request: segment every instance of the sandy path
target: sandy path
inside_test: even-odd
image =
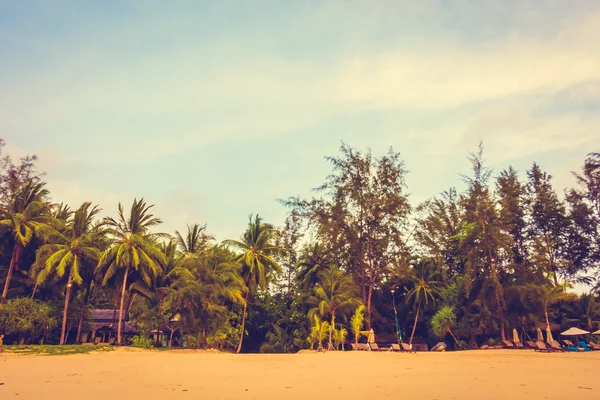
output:
[[[326,354],[266,355],[240,355],[194,352],[136,352],[120,349],[110,353],[66,356],[26,356],[0,355],[0,395],[0,399],[82,399],[86,400],[155,399],[301,399],[328,395],[332,398],[375,400],[388,397],[398,399],[536,399],[600,399],[600,352],[571,354],[543,354],[530,351],[509,350],[411,354],[331,352]]]

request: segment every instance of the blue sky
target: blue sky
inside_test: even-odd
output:
[[[185,223],[205,222],[219,240],[240,236],[250,213],[259,213],[272,223],[282,223],[286,212],[274,199],[295,195],[308,196],[330,171],[324,155],[336,155],[341,141],[381,155],[390,145],[401,152],[410,173],[406,181],[414,205],[452,186],[462,186],[459,174],[468,172],[467,152],[474,150],[481,138],[486,144],[488,162],[497,172],[511,164],[522,172],[535,160],[554,176],[557,189],[574,184],[569,171],[578,170],[587,152],[600,150],[600,2],[596,1],[332,1],[115,1],[90,2],[58,1],[0,1],[0,137],[7,139],[11,154],[37,153],[55,200],[77,205],[87,199],[99,203],[107,214],[115,214],[118,200],[128,203],[137,196],[156,204],[156,213],[165,220],[163,231],[185,230]]]

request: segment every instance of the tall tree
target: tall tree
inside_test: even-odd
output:
[[[98,249],[93,241],[94,219],[100,210],[97,206],[92,207],[90,202],[85,202],[75,212],[73,218],[68,221],[66,231],[60,235],[60,243],[45,244],[37,252],[37,262],[43,266],[35,281],[39,284],[54,276],[60,279],[67,276],[62,325],[60,339],[60,344],[64,344],[66,340],[66,328],[69,303],[73,284],[82,285],[83,281],[82,275],[84,270],[91,270],[96,266],[100,255]]]
[[[321,317],[330,316],[330,324],[328,348],[333,350],[333,332],[335,328],[336,315],[343,313],[360,306],[359,293],[358,289],[352,277],[340,269],[335,265],[331,265],[328,269],[319,273],[319,281],[315,287],[315,296],[313,302],[317,304],[311,313],[318,312]]]
[[[466,254],[465,272],[463,281],[466,295],[470,296],[473,280],[480,280],[478,299],[485,302],[490,297],[494,298],[495,314],[499,321],[501,339],[505,340],[505,311],[504,290],[501,282],[503,270],[503,260],[501,256],[509,254],[511,240],[500,224],[496,204],[489,188],[489,181],[492,171],[485,166],[483,154],[483,145],[481,142],[477,153],[471,153],[469,160],[472,166],[472,176],[463,176],[468,186],[467,192],[463,199],[466,224],[461,235],[460,249]]]
[[[315,228],[318,240],[331,250],[333,262],[352,273],[359,286],[363,301],[366,305],[367,323],[370,328],[370,320],[373,290],[382,282],[389,264],[402,258],[407,258],[408,218],[411,209],[405,189],[405,179],[406,171],[399,154],[391,149],[382,158],[374,158],[370,152],[362,153],[342,143],[340,157],[325,157],[333,165],[333,171],[318,190],[326,196],[307,200],[292,198],[284,202]]]
[[[117,339],[118,344],[122,344],[122,337],[124,302],[128,288],[127,284],[138,279],[144,282],[147,286],[151,285],[153,279],[162,273],[162,267],[167,261],[165,256],[158,247],[156,240],[165,236],[165,234],[149,232],[151,228],[159,225],[163,222],[150,212],[153,205],[148,206],[143,198],[139,200],[134,199],[129,216],[126,218],[123,206],[119,202],[117,219],[106,218],[107,233],[112,237],[112,245],[102,254],[96,270],[103,275],[103,285],[106,285],[108,281],[120,271],[124,271],[122,280],[119,311],[119,319]]]
[[[247,288],[246,293],[242,318],[240,338],[236,351],[238,354],[241,350],[243,341],[248,304],[250,293],[256,291],[258,288],[267,289],[269,282],[276,277],[274,275],[281,273],[281,268],[274,258],[279,253],[283,251],[283,249],[273,244],[273,239],[275,232],[275,228],[270,224],[264,223],[258,214],[254,218],[250,215],[248,227],[241,240],[226,240],[224,243],[233,247],[241,251],[238,261],[242,267],[242,274]]]
[[[19,270],[21,257],[25,248],[28,246],[34,237],[38,237],[42,240],[46,240],[59,234],[55,229],[59,224],[58,220],[50,215],[51,205],[46,201],[49,194],[44,182],[28,181],[15,195],[11,203],[2,209],[2,220],[0,220],[0,230],[6,231],[10,232],[13,238],[13,249],[7,276],[2,294],[2,300],[6,299],[13,272]]]
[[[425,261],[420,264],[417,268],[413,268],[410,279],[412,280],[412,287],[408,292],[405,301],[408,303],[412,303],[415,310],[415,318],[409,342],[411,344],[414,337],[418,321],[422,306],[428,306],[435,303],[436,299],[440,294],[441,283],[437,278],[438,273],[432,268],[432,264]]]
[[[558,279],[559,275],[565,278],[567,274],[562,267],[561,256],[564,244],[564,236],[568,221],[565,215],[565,206],[558,197],[551,184],[552,176],[542,171],[540,167],[534,163],[532,167],[527,173],[529,180],[528,185],[531,221],[528,233],[532,244],[532,259],[547,275],[553,279],[555,285],[558,285]]]

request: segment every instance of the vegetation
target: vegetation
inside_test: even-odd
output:
[[[1,154],[5,142],[0,140],[0,279],[3,288],[0,306],[0,331],[6,335],[7,351],[53,353],[88,352],[92,346],[65,345],[79,342],[93,330],[92,309],[112,309],[115,341],[140,346],[211,348],[241,352],[291,352],[303,349],[344,349],[350,339],[356,344],[372,328],[380,341],[396,342],[396,310],[401,337],[409,342],[447,340],[448,346],[463,349],[504,339],[515,329],[527,336],[542,323],[600,329],[600,154],[592,153],[584,161],[582,171],[575,174],[577,186],[560,193],[553,188],[551,176],[535,163],[521,174],[511,167],[496,173],[486,166],[482,146],[470,156],[471,171],[462,176],[465,192],[451,188],[420,204],[410,204],[405,183],[406,171],[399,154],[392,149],[379,158],[342,144],[339,156],[327,157],[333,168],[312,198],[294,197],[279,201],[290,212],[282,226],[275,226],[252,214],[239,239],[217,242],[202,223],[192,223],[172,235],[160,232],[162,220],[153,213],[153,205],[136,198],[130,207],[118,203],[116,217],[98,218],[100,208],[89,201],[73,207],[54,202],[33,155],[16,161]],[[127,317],[138,333],[133,339],[124,335]],[[588,288],[581,296],[568,292],[576,284]],[[62,346],[29,346],[43,343],[66,344]]]

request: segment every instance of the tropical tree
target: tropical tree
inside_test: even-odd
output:
[[[134,199],[129,216],[126,218],[123,206],[119,202],[117,219],[106,218],[107,233],[112,237],[113,241],[109,248],[102,254],[96,270],[103,275],[103,285],[106,285],[109,280],[119,272],[123,271],[120,299],[117,343],[122,344],[122,336],[124,301],[128,288],[127,284],[131,273],[131,281],[141,280],[148,286],[152,285],[152,280],[162,273],[163,266],[167,263],[166,257],[160,250],[157,244],[157,239],[164,238],[166,234],[156,233],[151,233],[150,229],[162,223],[162,221],[150,212],[153,205],[148,206],[143,198],[139,200]]]
[[[206,233],[206,225],[193,224],[192,226],[188,225],[185,237],[178,231],[175,232],[175,236],[177,245],[182,254],[187,258],[199,255],[207,249],[209,244],[214,238]]]
[[[430,303],[434,304],[436,299],[440,294],[441,282],[437,281],[436,279],[438,272],[432,268],[426,263],[422,263],[418,271],[413,268],[413,272],[411,278],[413,285],[406,295],[406,303],[412,303],[415,309],[416,307],[415,318],[409,342],[411,345],[414,336],[421,309],[422,305],[428,306]]]
[[[20,269],[20,261],[24,250],[30,243],[35,236],[43,241],[45,241],[59,234],[55,229],[59,224],[58,220],[50,215],[51,205],[46,201],[49,193],[45,186],[45,182],[29,181],[16,193],[14,199],[8,206],[1,210],[2,218],[0,221],[0,230],[11,233],[14,241],[10,263],[2,295],[2,300],[6,299],[13,272]]]
[[[346,328],[342,327],[339,327],[341,328],[335,330],[334,336],[334,340],[335,348],[338,349],[341,347],[342,351],[344,350],[344,344],[345,344],[348,332]]]
[[[566,289],[565,285],[552,285],[549,281],[542,284],[531,284],[527,285],[530,301],[536,302],[542,306],[546,323],[549,328],[550,323],[548,310],[550,306],[567,297]]]
[[[314,342],[318,342],[317,351],[323,351],[323,342],[331,330],[331,328],[328,321],[322,321],[320,317],[315,313],[312,317],[313,324],[311,328],[310,334],[307,340],[311,343],[311,350],[313,347]]]
[[[308,288],[314,287],[318,280],[318,274],[322,271],[328,268],[331,263],[325,250],[322,244],[318,243],[314,243],[306,247],[302,252],[299,260],[296,266],[297,270],[297,279],[303,287]]]
[[[443,339],[448,332],[457,343],[458,341],[451,329],[456,325],[456,316],[453,307],[449,306],[442,306],[431,319],[431,324],[434,334]]]
[[[365,315],[364,317],[365,306],[361,304],[356,309],[350,321],[350,327],[355,339],[355,344],[358,344],[359,337],[360,337],[364,321]]]
[[[60,339],[60,344],[64,344],[66,339],[65,335],[69,302],[73,283],[83,285],[82,270],[91,270],[96,266],[100,255],[98,249],[93,241],[93,229],[98,227],[93,225],[94,219],[100,210],[97,206],[92,207],[91,202],[85,202],[76,210],[72,219],[68,221],[65,233],[60,235],[60,243],[43,245],[37,252],[37,263],[44,265],[37,276],[36,283],[41,284],[51,277],[55,276],[60,279],[67,275],[66,291],[64,304],[62,325]]]
[[[318,312],[321,317],[329,315],[330,319],[329,343],[328,347],[333,349],[333,331],[335,328],[336,315],[347,311],[360,305],[359,294],[358,288],[351,276],[338,268],[336,265],[331,265],[327,270],[323,271],[319,274],[319,281],[315,287],[315,295],[311,301],[317,305],[311,312],[313,313]]]
[[[250,292],[257,290],[259,288],[266,289],[270,280],[274,279],[275,275],[281,273],[281,267],[273,257],[284,250],[281,248],[271,243],[275,232],[274,226],[264,223],[258,214],[254,218],[250,215],[248,227],[241,240],[226,240],[224,243],[242,251],[242,253],[236,261],[242,266],[241,274],[244,279],[246,286],[246,292],[242,317],[240,340],[236,352],[241,352],[244,335],[248,304]]]

